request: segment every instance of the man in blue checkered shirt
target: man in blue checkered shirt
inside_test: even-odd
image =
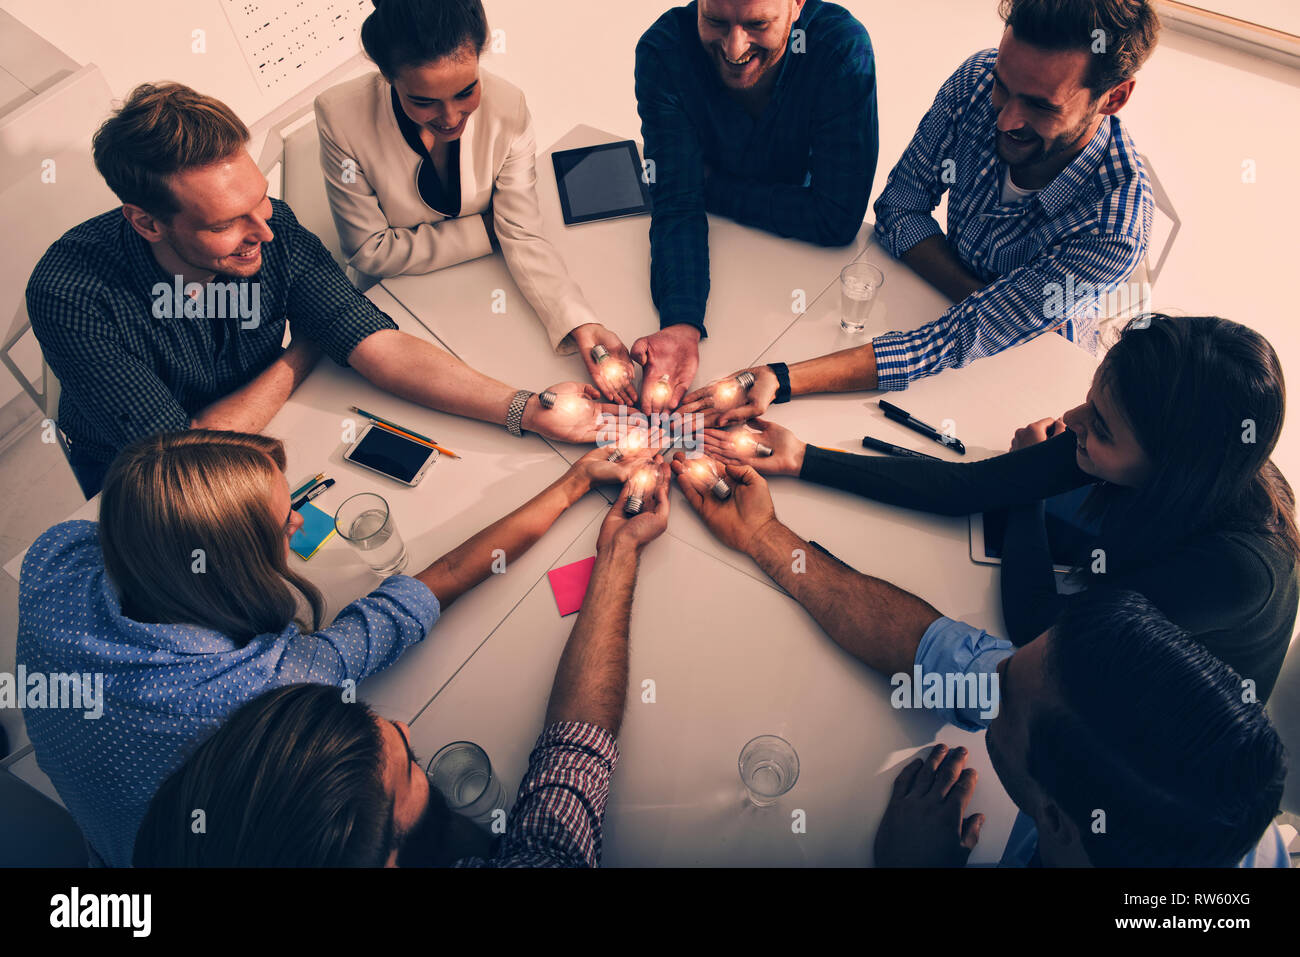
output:
[[[70,462],[87,497],[98,492],[110,461],[129,442],[161,431],[196,427],[258,432],[267,424],[324,353],[341,365],[349,365],[379,387],[431,407],[568,441],[594,442],[597,406],[593,390],[574,383],[551,387],[557,391],[585,393],[565,409],[543,410],[537,397],[485,376],[429,342],[400,332],[394,322],[351,285],[318,238],[298,223],[287,204],[269,198],[267,182],[248,152],[249,131],[225,104],[178,84],[143,84],[94,136],[95,165],[124,204],[71,229],[52,245],[34,269],[26,291],[30,320],[46,360],[62,385],[58,424],[68,440]],[[282,349],[287,324],[292,324],[293,344]]]
[[[1113,302],[1132,302],[1124,285],[1145,257],[1152,217],[1151,189],[1136,149],[1116,114],[1132,96],[1136,72],[1154,47],[1160,24],[1148,0],[1003,0],[1001,10],[1006,26],[999,48],[973,54],[944,83],[875,204],[877,241],[955,303],[940,316],[909,331],[884,333],[867,344],[790,366],[754,368],[756,384],[727,407],[713,398],[710,385],[688,396],[679,412],[704,412],[723,424],[763,413],[782,388],[782,397],[817,392],[904,389],[914,380],[990,356],[1053,329],[1091,352],[1098,348],[1097,322]],[[948,202],[946,235],[932,214],[946,192]]]

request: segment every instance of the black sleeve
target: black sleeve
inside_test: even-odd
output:
[[[1009,508],[1003,544],[1000,582],[1003,613],[1008,639],[1018,646],[1023,646],[1048,629],[1055,621],[1063,607],[1065,599],[1057,591],[1045,521],[1045,505],[1041,502]]]
[[[1073,433],[1067,432],[1023,449],[975,462],[934,461],[907,457],[858,455],[807,446],[800,478],[858,494],[884,503],[945,515],[964,515],[1033,502],[1094,482],[1094,478],[1080,470],[1075,459],[1076,442]]]

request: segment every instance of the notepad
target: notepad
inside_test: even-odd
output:
[[[548,576],[560,615],[564,617],[580,610],[594,567],[595,555],[574,563],[549,571]]]
[[[329,538],[335,534],[334,518],[309,502],[303,505],[298,511],[304,521],[302,526],[293,536],[290,541],[290,549],[305,560],[309,560]]]

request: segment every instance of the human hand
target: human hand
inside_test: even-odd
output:
[[[664,532],[667,526],[669,512],[668,493],[668,470],[661,458],[652,458],[638,466],[605,517],[598,536],[597,549],[598,554],[614,545],[627,544],[639,551]],[[633,491],[638,492],[643,503],[639,512],[631,517],[625,513],[626,502]]]
[[[737,550],[748,554],[753,537],[768,523],[777,519],[766,481],[751,467],[723,466],[703,455],[689,460],[680,450],[673,458],[671,467],[685,498],[719,540]],[[731,495],[724,501],[719,501],[711,491],[718,477],[725,479],[731,488]]]
[[[634,407],[638,399],[633,365],[627,349],[619,337],[600,323],[586,323],[574,328],[569,334],[573,340],[593,382],[608,400]],[[608,355],[599,362],[592,358],[592,350],[596,345],[602,346]]]
[[[764,476],[798,476],[802,469],[806,446],[792,431],[768,420],[757,418],[741,427],[729,430],[705,429],[703,433],[704,450],[712,457],[725,465],[741,467],[750,466]],[[760,452],[760,444],[770,451]]]
[[[709,384],[694,391],[685,397],[679,412],[686,414],[699,412],[704,414],[706,425],[721,428],[734,423],[746,421],[765,412],[775,398],[779,387],[776,376],[768,366],[762,365],[739,371],[728,377]],[[754,384],[747,390],[739,386],[735,379],[743,372],[750,372],[755,378]]]
[[[646,465],[654,458],[656,451],[648,446],[626,451],[620,450],[620,456],[617,461],[609,461],[613,447],[597,447],[588,452],[570,466],[570,471],[589,488],[599,485],[626,484],[638,470]]]
[[[701,334],[699,328],[686,324],[674,324],[635,341],[630,356],[644,368],[641,393],[641,408],[646,414],[670,412],[676,409],[698,370],[698,345]]]
[[[924,760],[918,757],[905,766],[894,782],[892,793],[875,839],[875,864],[880,867],[963,867],[976,844],[985,819],[983,813],[964,817],[977,781],[977,772],[972,768],[962,769],[968,753],[961,747],[949,751],[945,745],[937,744]]]
[[[600,402],[601,394],[590,384],[566,382],[550,386],[547,390],[556,394],[556,402],[552,409],[542,407],[538,394],[530,397],[523,413],[521,428],[558,441],[583,444],[596,442],[602,414],[618,415],[618,406]]]
[[[1009,451],[1016,451],[1039,443],[1062,432],[1067,428],[1062,419],[1043,418],[1015,431]]]

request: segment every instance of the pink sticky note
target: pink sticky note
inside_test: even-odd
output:
[[[580,611],[594,567],[595,555],[574,563],[549,571],[548,576],[561,618]]]

